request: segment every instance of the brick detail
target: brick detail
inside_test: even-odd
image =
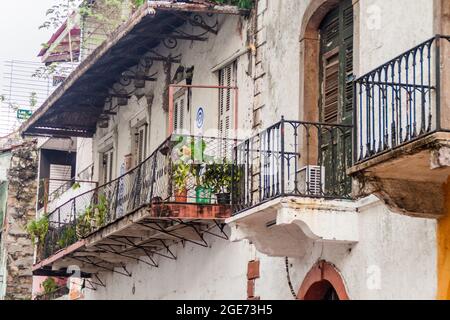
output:
[[[255,261],[251,261],[248,263],[247,272],[247,299],[250,300],[259,300],[260,298],[256,296],[255,292],[256,284],[256,280],[260,278],[260,262],[256,260]]]
[[[254,297],[255,295],[255,280],[248,280],[247,283],[247,297]]]
[[[250,261],[248,265],[248,269],[247,276],[248,280],[254,280],[260,278],[260,262],[258,261]]]

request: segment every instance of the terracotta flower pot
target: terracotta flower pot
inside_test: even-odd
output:
[[[175,193],[175,202],[178,203],[187,203],[187,190],[179,191],[178,189]]]

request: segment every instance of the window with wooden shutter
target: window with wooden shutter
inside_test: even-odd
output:
[[[177,133],[182,133],[183,131],[184,130],[189,129],[185,126],[189,124],[188,123],[187,119],[186,119],[188,115],[187,108],[187,103],[186,90],[182,89],[177,92],[174,96],[174,107],[173,124],[174,132]]]
[[[136,129],[135,140],[135,164],[136,166],[143,162],[145,160],[147,151],[147,139],[148,129],[147,131],[148,126],[149,125],[145,124]]]
[[[114,156],[114,151],[115,150],[111,149],[108,151],[103,153],[102,156],[102,182],[105,184],[113,180],[114,170],[113,172]]]
[[[351,120],[353,113],[353,9],[351,0],[345,0],[324,18],[320,28],[321,46],[320,50],[321,54],[321,108],[320,113],[321,117],[321,121],[328,123],[346,123],[351,124]]]
[[[226,139],[230,138],[230,133],[232,129],[233,110],[232,106],[233,102],[233,90],[229,89],[219,89],[219,117],[218,121],[219,125],[219,133],[220,137]],[[232,87],[236,85],[236,63],[232,63],[219,71],[219,86]]]
[[[329,12],[322,22],[320,28],[320,79],[321,83],[320,102],[320,121],[329,124],[352,124],[353,110],[353,9],[351,0],[340,1],[339,6]],[[339,194],[348,193],[351,188],[351,181],[345,173],[345,169],[351,162],[351,132],[344,133],[338,129],[332,130],[323,130],[321,138],[321,156],[325,173],[325,186],[326,192]]]
[[[322,121],[326,123],[338,123],[339,97],[339,52],[338,48],[336,48],[324,56],[323,61],[323,84]]]

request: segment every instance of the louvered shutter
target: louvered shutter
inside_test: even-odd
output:
[[[320,50],[321,60],[320,69],[321,88],[320,117],[322,122],[333,124],[351,124],[353,115],[353,9],[351,0],[340,1],[339,6],[328,14],[321,23],[320,30],[321,46]],[[344,134],[336,129],[332,132],[324,130],[321,137],[321,152],[325,174],[325,188],[327,192],[340,194],[351,190],[351,181],[345,173],[345,169],[351,162],[351,130]]]
[[[321,38],[321,86],[322,90],[321,95],[321,121],[328,123],[351,123],[351,119],[353,114],[353,41],[353,9],[351,0],[347,0],[342,2],[340,6],[329,13],[321,24],[320,32]]]
[[[219,94],[219,131],[220,137],[226,139],[230,138],[230,131],[232,130],[233,108],[232,109],[233,99],[233,91],[230,89],[220,89]],[[219,86],[232,87],[236,85],[236,64],[232,63],[219,71]]]
[[[324,57],[323,70],[323,84],[322,121],[326,123],[338,123],[339,97],[339,51],[334,50]]]
[[[353,14],[353,7],[351,1],[345,1],[342,8],[341,22],[342,28],[342,34],[341,67],[341,80],[343,84],[343,95],[342,122],[349,124],[352,124],[353,110],[353,39],[354,41],[353,32],[354,21]]]
[[[178,101],[175,101],[174,106],[174,111],[173,109],[174,113],[173,120],[174,124],[173,126],[175,133],[178,129]]]

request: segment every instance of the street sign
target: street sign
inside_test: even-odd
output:
[[[17,112],[17,119],[22,120],[27,120],[31,117],[32,113],[32,111],[30,110],[22,109],[18,109]]]

